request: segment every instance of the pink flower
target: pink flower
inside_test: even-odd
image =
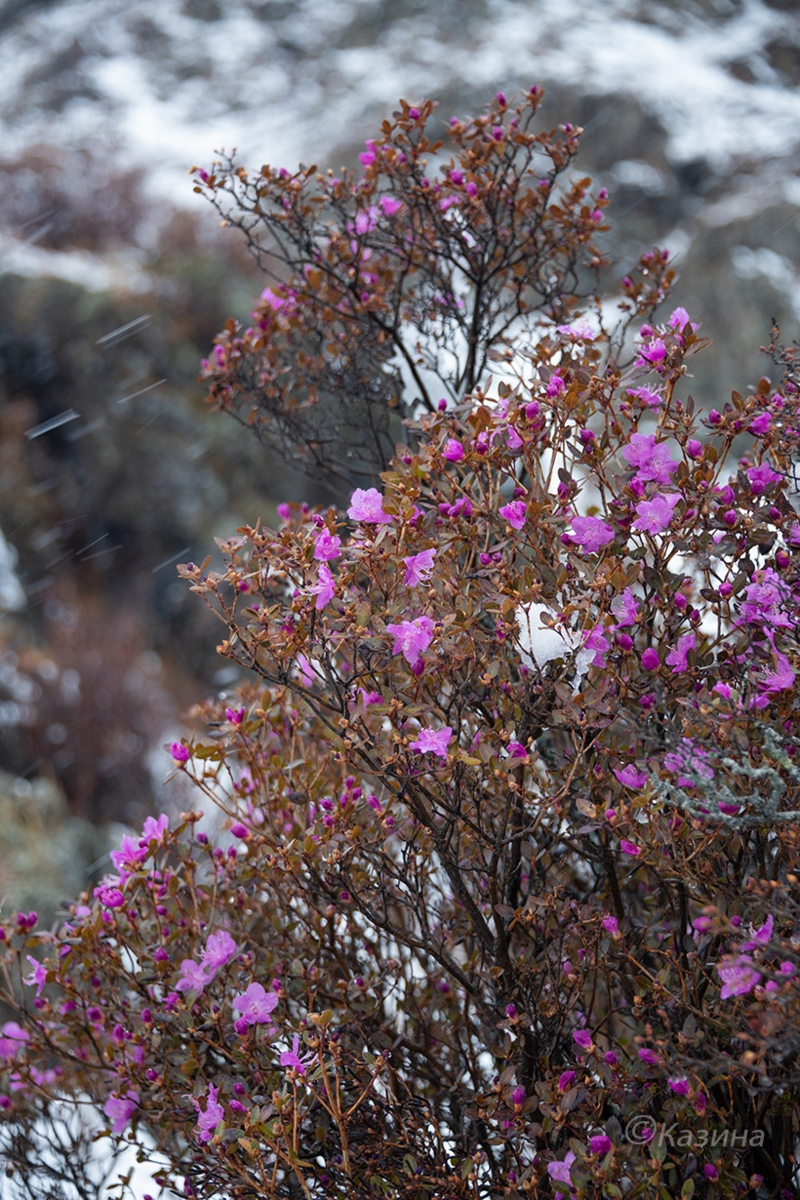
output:
[[[124,1134],[130,1118],[139,1106],[139,1095],[134,1091],[129,1091],[124,1097],[112,1092],[104,1105],[104,1113],[112,1122],[112,1134]]]
[[[595,517],[572,517],[573,539],[585,552],[590,553],[599,551],[601,547],[614,540],[614,531],[605,521]]]
[[[637,520],[632,523],[632,530],[654,534],[659,533],[667,529],[672,520],[673,510],[680,498],[679,494],[672,493],[668,495],[657,495],[650,500],[641,502],[636,506]]]
[[[660,1057],[656,1052],[648,1048],[643,1048],[639,1050],[639,1056],[642,1062],[648,1065],[658,1065],[660,1062]]]
[[[626,854],[630,856],[638,856],[641,852],[640,848],[635,844],[627,840],[620,840],[620,849]]]
[[[191,959],[183,959],[180,965],[181,974],[176,986],[177,992],[193,991],[200,995],[211,978],[204,968]]]
[[[549,1176],[555,1181],[564,1183],[571,1184],[570,1167],[575,1159],[575,1154],[570,1150],[566,1155],[563,1161],[553,1161],[549,1163],[547,1168]]]
[[[621,770],[615,768],[613,772],[617,779],[627,787],[636,788],[642,788],[646,782],[648,777],[645,772],[637,770],[633,764],[628,764]]]
[[[392,655],[403,654],[409,664],[413,667],[432,641],[433,623],[426,614],[411,621],[404,621],[400,623],[387,625],[387,631],[394,636],[395,640],[392,651]]]
[[[563,1092],[569,1089],[572,1085],[576,1077],[576,1072],[573,1070],[567,1070],[561,1074],[558,1083],[559,1090]]]
[[[514,740],[509,741],[506,748],[510,758],[523,759],[528,759],[526,747],[519,742]]]
[[[671,330],[682,331],[688,323],[693,331],[697,328],[696,323],[690,321],[689,315],[687,311],[684,307],[677,307],[670,315],[668,323]]]
[[[601,923],[604,930],[610,934],[613,935],[617,933],[619,929],[619,924],[617,918],[607,914],[603,919]]]
[[[360,153],[358,157],[363,166],[367,167],[373,163],[377,156],[374,146],[374,140],[367,140],[365,144],[367,148],[366,151]]]
[[[165,814],[160,814],[157,819],[149,815],[145,820],[139,844],[149,846],[149,843],[154,840],[160,844],[163,844],[169,825],[169,817]]]
[[[409,587],[414,587],[429,580],[433,567],[433,560],[437,552],[434,547],[403,558],[405,566],[404,584]]]
[[[663,361],[666,355],[666,347],[662,339],[655,338],[643,344],[639,348],[639,353],[634,365],[638,367],[658,367]]]
[[[452,736],[452,731],[451,727],[446,726],[439,730],[435,730],[428,728],[421,729],[416,739],[409,744],[409,748],[421,753],[433,753],[440,757],[447,757],[447,749]]]
[[[675,1094],[685,1096],[689,1094],[689,1083],[687,1077],[677,1077],[668,1079],[668,1084],[670,1088]]]
[[[638,612],[638,604],[630,588],[626,587],[621,594],[614,598],[611,605],[611,610],[617,620],[618,627],[628,627],[635,623]]]
[[[735,961],[725,960],[717,964],[717,972],[723,984],[720,994],[720,999],[724,1000],[736,996],[744,995],[751,991],[760,981],[761,975],[755,968],[752,960],[745,956],[739,956]]]
[[[352,493],[348,516],[352,519],[368,524],[389,524],[394,518],[383,510],[383,496],[374,487],[367,490],[357,489]]]
[[[750,482],[750,485],[753,495],[761,495],[770,484],[780,482],[782,476],[771,469],[768,464],[764,463],[758,466],[749,468],[746,472]]]
[[[584,649],[595,652],[591,660],[591,665],[601,667],[605,667],[605,654],[609,648],[609,642],[602,625],[597,625],[585,635],[584,642]]]
[[[643,386],[636,388],[631,388],[627,389],[628,394],[633,396],[638,399],[648,407],[655,409],[661,405],[663,398],[658,389],[651,389]]]
[[[666,657],[666,664],[672,666],[672,673],[676,674],[686,670],[688,666],[688,655],[691,650],[696,649],[696,636],[694,632],[690,632],[679,638],[677,645]]]
[[[634,433],[622,452],[629,464],[637,468],[637,478],[642,482],[652,481],[664,486],[670,483],[670,474],[677,469],[678,463],[671,458],[668,447],[663,443],[656,443],[655,435],[646,435]]]
[[[590,1032],[585,1029],[580,1029],[573,1032],[573,1038],[576,1044],[583,1049],[590,1051],[594,1048],[593,1040]]]
[[[314,558],[319,561],[330,561],[335,559],[340,555],[341,549],[341,538],[335,535],[331,535],[330,531],[326,527],[320,533],[315,542]]]
[[[516,500],[499,508],[499,513],[514,529],[519,530],[523,528],[526,518],[526,506],[523,500]]]
[[[128,874],[136,871],[146,857],[146,849],[141,848],[137,839],[127,835],[122,837],[121,850],[110,852],[110,857],[116,869],[122,874]]]
[[[402,206],[402,202],[392,197],[384,195],[380,197],[379,203],[382,210],[386,217],[391,217],[397,213]]]
[[[0,1029],[0,1060],[7,1061],[15,1057],[24,1044],[30,1040],[30,1034],[16,1022],[8,1021]]]
[[[760,692],[771,693],[791,688],[795,680],[796,676],[787,658],[776,651],[776,669],[772,672],[767,672],[756,682]]]
[[[761,436],[768,431],[771,423],[771,415],[768,413],[761,413],[753,420],[749,427],[749,432],[757,436]]]
[[[299,1057],[299,1036],[295,1034],[293,1038],[293,1042],[291,1051],[286,1051],[281,1054],[280,1061],[281,1066],[294,1069],[301,1075],[305,1075],[306,1071],[306,1067],[313,1059],[314,1056],[312,1052],[304,1058]]]
[[[204,969],[213,975],[228,964],[239,952],[239,948],[227,931],[220,931],[209,936],[201,959]]]
[[[176,764],[185,763],[191,757],[191,753],[188,748],[177,742],[173,742],[170,747],[170,752]]]
[[[226,719],[233,725],[238,726],[242,723],[245,713],[245,708],[241,707],[236,710],[226,706],[225,711]]]
[[[446,444],[443,452],[443,456],[447,461],[458,462],[464,459],[464,451],[460,442],[455,439],[449,438]]]
[[[232,1008],[242,1014],[241,1020],[247,1025],[271,1023],[271,1015],[279,1001],[278,993],[266,991],[262,984],[253,981],[244,992],[237,996],[232,1003]]]
[[[592,1154],[607,1154],[612,1148],[613,1144],[610,1138],[606,1135],[595,1135],[590,1140],[590,1150]]]
[[[323,562],[318,568],[318,582],[306,589],[307,594],[316,596],[315,608],[318,612],[335,596],[335,581],[329,567]]]
[[[205,1144],[211,1140],[220,1122],[224,1120],[224,1110],[218,1101],[218,1089],[210,1085],[207,1098],[205,1110],[201,1109],[199,1102],[195,1099],[192,1099],[198,1114],[198,1120],[195,1127],[197,1134],[198,1141]]]
[[[27,959],[33,968],[32,974],[24,978],[23,982],[29,986],[36,985],[37,989],[36,997],[40,996],[47,980],[47,970],[44,964],[37,961],[34,957],[27,955]]]
[[[648,670],[656,670],[660,664],[660,659],[658,653],[654,648],[650,647],[643,652],[641,658],[642,666]]]
[[[597,332],[586,318],[582,318],[573,323],[558,325],[555,330],[562,336],[574,341],[594,341],[598,335]]]

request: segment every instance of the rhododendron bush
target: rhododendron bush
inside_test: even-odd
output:
[[[672,281],[665,254],[654,250],[623,283],[619,312],[566,291],[569,279],[600,262],[592,238],[602,216],[581,182],[561,191],[525,142],[521,169],[508,141],[524,136],[538,93],[512,108],[499,96],[487,118],[454,131],[463,158],[382,203],[375,178],[419,140],[431,107],[404,110],[363,155],[364,182],[323,182],[320,202],[349,214],[324,250],[306,246],[324,265],[264,298],[259,331],[226,331],[212,372],[216,400],[237,405],[249,374],[254,423],[283,435],[295,401],[302,423],[336,401],[332,379],[352,380],[359,349],[385,363],[368,311],[405,335],[449,338],[461,318],[476,325],[466,376],[455,369],[449,401],[422,406],[413,387],[403,439],[379,476],[360,480],[342,509],[282,505],[280,529],[246,525],[220,544],[223,568],[186,564],[180,572],[224,623],[220,652],[250,673],[237,696],[202,706],[209,736],[172,745],[172,762],[228,820],[224,838],[199,832],[200,811],[150,820],[114,854],[114,871],[52,931],[39,930],[34,913],[4,918],[6,1021],[0,1039],[0,1087],[6,1157],[31,1172],[32,1127],[64,1095],[94,1107],[114,1143],[154,1144],[166,1159],[151,1186],[202,1197],[715,1197],[795,1195],[800,1069],[797,708],[800,523],[793,504],[800,393],[793,352],[772,344],[776,378],[698,418],[684,378],[701,340],[689,313],[662,302]],[[449,255],[447,238],[468,233],[504,278],[489,327],[478,296],[422,316],[396,278],[400,271],[450,296],[469,295],[468,272]],[[537,270],[503,257],[506,234],[537,239]],[[265,174],[264,190],[285,188],[287,214],[306,177]],[[327,323],[347,347],[304,352]]]

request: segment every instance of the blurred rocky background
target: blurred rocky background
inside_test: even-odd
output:
[[[224,230],[192,191],[187,170],[236,145],[249,166],[355,163],[358,150],[399,98],[438,97],[440,121],[479,111],[492,91],[545,85],[544,122],[584,125],[583,169],[612,192],[610,250],[622,273],[643,247],[669,246],[682,276],[676,296],[714,344],[697,362],[691,389],[701,406],[724,403],[733,388],[744,391],[768,366],[758,353],[775,319],[790,342],[800,322],[800,12],[796,0],[213,0],[6,0],[0,3],[0,122],[0,609],[0,902],[53,906],[105,870],[109,821],[138,827],[148,811],[180,800],[161,787],[171,763],[164,749],[191,703],[236,681],[214,651],[219,626],[175,578],[175,564],[214,551],[213,539],[258,516],[271,521],[277,501],[315,497],[310,484],[274,460],[243,429],[205,410],[197,366],[227,316],[245,317],[263,284],[235,232]]]

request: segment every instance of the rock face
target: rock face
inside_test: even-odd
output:
[[[0,842],[0,900],[5,914],[18,910],[36,909],[43,924],[49,924],[63,900],[76,897],[88,884],[108,867],[108,863],[98,863],[98,859],[104,858],[109,848],[108,835],[85,820],[69,815],[64,796],[56,786],[42,777],[31,782],[0,771],[0,827],[3,832]]]

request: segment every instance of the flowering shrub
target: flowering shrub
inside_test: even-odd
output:
[[[800,404],[793,352],[772,347],[782,377],[697,419],[682,380],[699,334],[685,311],[638,321],[633,349],[602,308],[559,295],[581,255],[561,274],[561,219],[588,230],[595,209],[548,194],[548,208],[515,207],[518,192],[497,187],[495,218],[485,231],[487,261],[503,254],[503,229],[536,227],[555,278],[534,339],[516,342],[495,399],[487,399],[488,332],[481,326],[468,396],[418,415],[385,472],[352,492],[347,514],[282,505],[280,530],[248,525],[222,543],[223,569],[187,563],[180,572],[224,623],[220,653],[252,672],[235,700],[204,705],[210,737],[171,746],[172,764],[229,817],[228,843],[213,844],[189,812],[175,829],[153,818],[114,855],[114,871],[52,932],[38,930],[35,913],[4,920],[6,1000],[15,1008],[0,1041],[1,1102],[9,1131],[24,1128],[60,1094],[87,1097],[116,1139],[150,1137],[168,1161],[153,1184],[199,1196],[356,1197],[758,1197],[795,1195],[800,1021],[796,749],[800,524],[789,496]],[[413,239],[450,274],[443,232],[473,199],[488,203],[495,176],[451,164],[448,188],[376,193],[380,165],[410,143],[430,110],[407,107],[363,155],[366,199],[330,182],[327,203],[350,208],[333,260],[403,212]],[[318,318],[312,297],[285,289],[264,302],[272,313],[240,359],[264,356],[263,394],[289,345],[299,354]],[[623,326],[668,287],[666,256],[654,251],[623,284]],[[490,117],[455,131],[490,166],[504,156],[513,117],[501,96]],[[329,297],[330,329],[368,339],[359,299],[346,318]],[[242,381],[226,356],[213,385],[232,402]],[[286,188],[288,214],[305,178],[266,173],[264,188]],[[524,315],[542,269],[512,296],[514,316]],[[322,352],[306,361],[309,381],[336,364]]]

